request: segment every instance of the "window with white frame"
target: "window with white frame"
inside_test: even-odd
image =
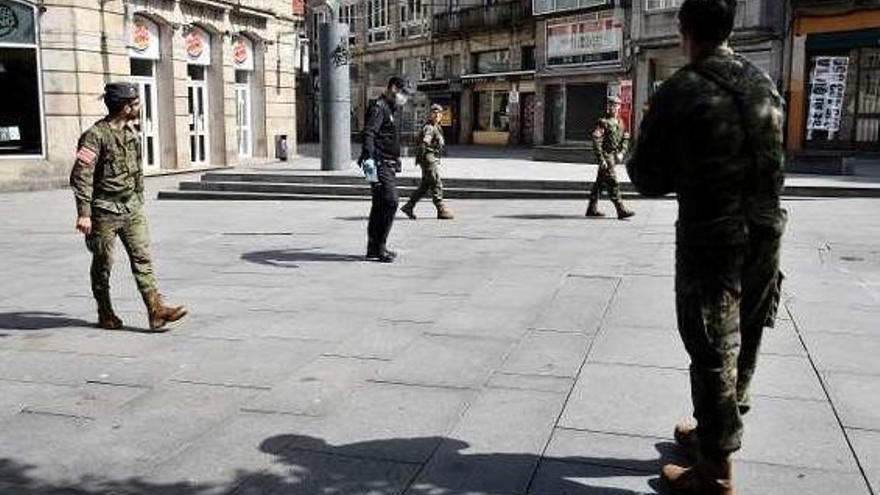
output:
[[[645,8],[647,12],[665,10],[677,9],[681,5],[681,0],[645,0],[646,2]]]
[[[389,22],[388,0],[367,0],[366,4],[367,8],[367,39],[368,43],[381,43],[391,41],[391,29]]]
[[[411,38],[425,35],[427,32],[427,8],[428,2],[423,2],[423,0],[399,0],[400,18],[400,34],[402,38]]]
[[[344,4],[340,6],[340,23],[347,24],[349,27],[349,45],[352,46],[357,44],[357,3],[350,3],[348,4]]]

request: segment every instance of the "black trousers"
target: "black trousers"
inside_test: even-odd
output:
[[[391,162],[380,162],[377,167],[377,172],[379,181],[371,185],[372,203],[368,226],[368,245],[367,250],[368,254],[380,254],[385,251],[387,239],[391,229],[398,207],[399,200],[396,185],[395,163]]]

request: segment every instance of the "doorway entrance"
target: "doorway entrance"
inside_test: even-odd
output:
[[[253,141],[252,122],[251,93],[249,77],[249,72],[240,70],[236,70],[236,83],[234,89],[234,95],[236,110],[236,136],[238,153],[239,157],[251,157],[253,152],[252,145]]]
[[[189,137],[190,159],[192,165],[207,165],[209,161],[209,135],[207,125],[207,98],[206,67],[197,65],[188,65],[188,104],[189,124],[188,129]]]
[[[132,80],[138,86],[140,99],[140,117],[136,126],[140,133],[142,150],[141,164],[144,171],[149,172],[158,171],[160,168],[159,151],[157,90],[155,74],[155,61],[143,59],[130,59]]]

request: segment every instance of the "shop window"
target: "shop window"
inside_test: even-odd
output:
[[[681,5],[681,0],[645,0],[645,9],[647,12],[669,10],[677,9]]]
[[[367,39],[368,43],[382,43],[391,41],[391,29],[389,23],[388,0],[367,0]]]
[[[29,155],[40,156],[43,152],[42,110],[40,91],[40,69],[38,59],[36,38],[35,12],[32,7],[8,0],[0,0],[0,94],[7,95],[0,106],[0,155]]]
[[[866,144],[873,144],[876,148],[880,143],[880,49],[872,48],[864,48],[861,53],[860,74],[857,97],[858,103],[855,130],[855,140],[859,146]]]
[[[476,130],[480,131],[509,132],[509,93],[506,91],[488,91],[476,93],[477,117]]]
[[[477,53],[473,55],[475,73],[486,73],[505,72],[510,70],[510,54],[509,50],[505,49]]]

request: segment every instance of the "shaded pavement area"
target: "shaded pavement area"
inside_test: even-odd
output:
[[[113,277],[114,303],[130,331],[98,331],[87,278],[89,261],[81,238],[73,232],[73,203],[68,191],[0,195],[0,274],[0,493],[13,495],[180,494],[629,495],[663,493],[656,476],[661,463],[681,456],[672,439],[672,425],[690,411],[686,356],[676,333],[673,300],[673,201],[633,201],[637,217],[628,222],[583,219],[583,203],[564,201],[455,201],[456,221],[397,219],[390,242],[402,255],[394,265],[364,262],[366,202],[148,202],[159,283],[170,301],[188,304],[191,317],[167,334],[141,333],[147,318],[120,248]],[[880,264],[878,199],[790,200],[791,222],[784,248],[785,300],[776,329],[768,330],[754,385],[754,407],[747,417],[743,450],[737,454],[738,493],[868,495],[880,491]],[[152,179],[147,188],[166,187]]]

